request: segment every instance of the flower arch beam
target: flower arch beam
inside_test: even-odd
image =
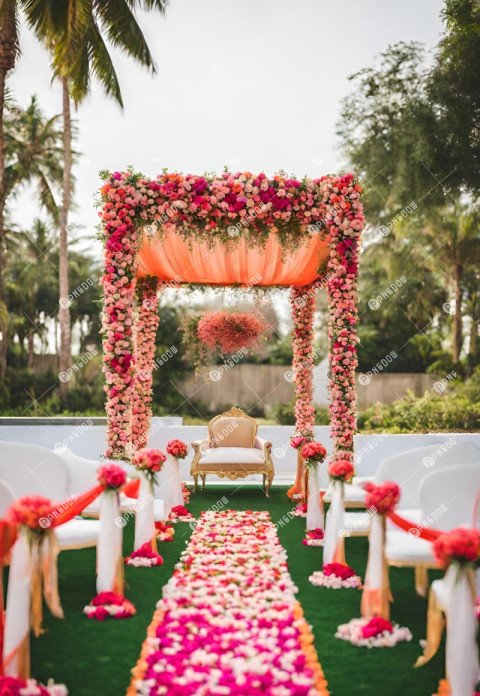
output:
[[[300,180],[280,174],[269,179],[265,174],[228,173],[218,176],[199,176],[165,172],[152,180],[130,170],[105,174],[105,184],[101,187],[102,209],[100,213],[105,265],[102,280],[104,299],[103,322],[104,366],[109,458],[130,459],[137,448],[145,446],[151,412],[151,380],[158,315],[157,291],[166,285],[198,284],[251,287],[292,287],[292,309],[296,326],[293,367],[296,383],[296,434],[312,437],[314,421],[311,380],[313,334],[311,326],[316,291],[326,288],[329,297],[330,403],[332,431],[336,445],[335,458],[352,458],[356,400],[355,387],[357,310],[356,305],[359,241],[364,224],[360,188],[351,174]]]

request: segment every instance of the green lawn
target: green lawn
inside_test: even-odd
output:
[[[32,638],[33,675],[42,680],[52,677],[67,684],[72,696],[122,696],[129,682],[130,670],[136,661],[157,601],[191,532],[188,524],[178,524],[173,542],[160,544],[159,549],[165,560],[163,567],[148,569],[126,567],[127,597],[133,601],[139,613],[130,620],[99,622],[88,620],[82,615],[82,608],[95,594],[95,553],[93,549],[61,553],[59,561],[60,591],[66,617],[64,621],[45,618],[46,633],[38,639]],[[328,590],[311,586],[308,580],[310,573],[321,568],[321,550],[314,547],[306,548],[301,543],[305,522],[303,518],[293,518],[279,529],[279,536],[288,553],[290,572],[299,589],[299,599],[314,630],[319,657],[333,696],[405,696],[431,696],[445,670],[443,648],[431,663],[416,671],[412,666],[420,651],[418,641],[425,637],[426,601],[416,596],[413,585],[413,573],[407,570],[391,569],[391,581],[394,600],[392,617],[410,628],[414,637],[410,644],[401,644],[393,649],[372,650],[355,648],[333,637],[337,625],[359,615],[360,592],[353,590]],[[189,507],[195,515],[220,501],[224,495],[228,499],[227,508],[269,510],[274,521],[279,521],[292,507],[285,495],[285,488],[275,486],[268,501],[257,487],[215,487],[193,496]],[[348,539],[346,544],[347,560],[360,574],[364,572],[368,544],[366,539]],[[128,526],[125,535],[125,554],[131,550],[133,526]]]

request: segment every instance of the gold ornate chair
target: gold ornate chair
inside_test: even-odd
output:
[[[274,469],[271,457],[271,443],[257,436],[257,425],[256,421],[239,408],[234,407],[229,410],[213,418],[208,424],[208,439],[191,442],[195,452],[192,462],[191,471],[195,484],[195,492],[198,488],[198,477],[202,478],[202,490],[204,489],[206,474],[214,474],[222,478],[235,479],[243,478],[253,474],[262,474],[265,493],[268,498],[270,487],[274,477]]]

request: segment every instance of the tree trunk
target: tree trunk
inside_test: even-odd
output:
[[[463,342],[462,331],[462,301],[463,297],[462,286],[462,282],[463,268],[458,259],[455,261],[454,272],[455,306],[455,311],[453,325],[453,360],[455,363],[459,362]]]
[[[0,380],[5,377],[7,361],[8,335],[8,317],[5,294],[6,241],[4,217],[6,198],[5,165],[5,144],[4,121],[5,95],[7,73],[15,66],[16,55],[18,46],[17,41],[16,21],[14,5],[12,3],[4,9],[0,31]]]
[[[27,337],[28,349],[28,360],[27,365],[28,369],[33,370],[34,364],[34,335],[33,331],[30,331]]]
[[[68,252],[68,216],[70,207],[71,191],[71,172],[72,164],[70,99],[67,82],[63,77],[62,81],[63,101],[63,151],[64,161],[62,201],[62,206],[60,216],[59,272],[59,293],[60,297],[59,308],[60,342],[59,365],[60,373],[68,371],[71,366],[71,330],[69,305]],[[60,381],[60,397],[63,402],[68,394],[68,380]]]
[[[478,332],[478,328],[479,324],[478,320],[472,317],[470,326],[469,347],[469,354],[474,360],[477,354]]]

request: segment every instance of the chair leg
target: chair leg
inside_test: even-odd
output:
[[[202,486],[202,491],[204,491],[205,490],[206,474],[201,474]]]
[[[194,475],[194,493],[197,493],[198,491],[198,474]]]
[[[271,485],[273,481],[273,476],[268,476],[267,479],[267,483],[265,493],[266,491],[266,497],[269,498],[270,496],[270,491]]]
[[[445,620],[443,612],[437,602],[434,592],[430,587],[427,614],[426,637],[423,654],[416,660],[415,667],[421,667],[431,660],[438,650],[445,625]]]
[[[428,569],[424,566],[415,566],[415,587],[416,591],[419,596],[426,597],[427,593],[428,585]]]

